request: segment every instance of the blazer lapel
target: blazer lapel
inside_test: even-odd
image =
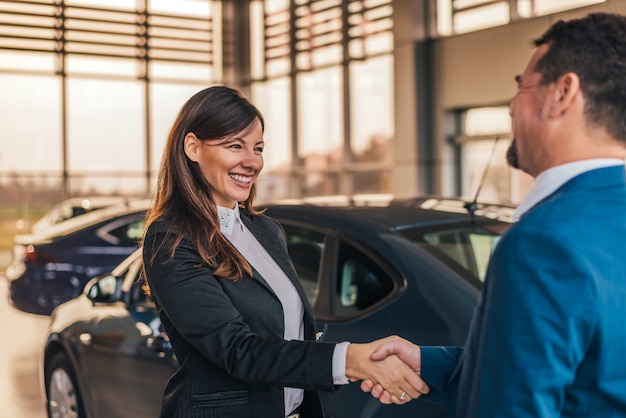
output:
[[[245,225],[271,256],[285,273],[296,289],[303,303],[305,311],[305,319],[312,319],[314,316],[310,304],[298,277],[297,272],[293,269],[291,261],[288,254],[284,249],[280,242],[281,238],[270,234],[270,231],[257,225],[256,223],[252,221],[246,213],[242,211],[240,217]],[[268,288],[271,289],[269,285],[255,269],[255,278],[256,278]]]

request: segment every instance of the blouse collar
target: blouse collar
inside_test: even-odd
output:
[[[240,220],[239,206],[237,203],[234,208],[231,209],[217,205],[218,215],[220,222],[220,231],[224,234],[229,236],[232,234],[233,230],[235,224],[238,219]]]

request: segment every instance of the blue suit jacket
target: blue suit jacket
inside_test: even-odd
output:
[[[479,418],[598,417],[609,418],[626,417],[626,183],[624,166],[592,170],[573,178],[523,216],[502,238],[494,252],[481,298],[475,313],[465,349],[446,347],[422,347],[422,376],[433,390],[427,398],[447,405],[449,417]]]

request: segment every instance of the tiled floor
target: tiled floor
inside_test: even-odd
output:
[[[0,418],[46,418],[45,407],[40,387],[39,370],[39,359],[48,323],[49,317],[23,313],[15,309],[9,304],[7,296],[7,282],[0,275]]]

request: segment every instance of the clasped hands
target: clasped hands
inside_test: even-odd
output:
[[[368,343],[361,344],[352,343],[348,345],[346,360],[346,376],[352,381],[361,380],[361,389],[365,392],[369,392],[383,403],[403,404],[409,401],[429,392],[430,388],[420,377],[421,361],[421,352],[419,347],[398,336],[391,336]]]

